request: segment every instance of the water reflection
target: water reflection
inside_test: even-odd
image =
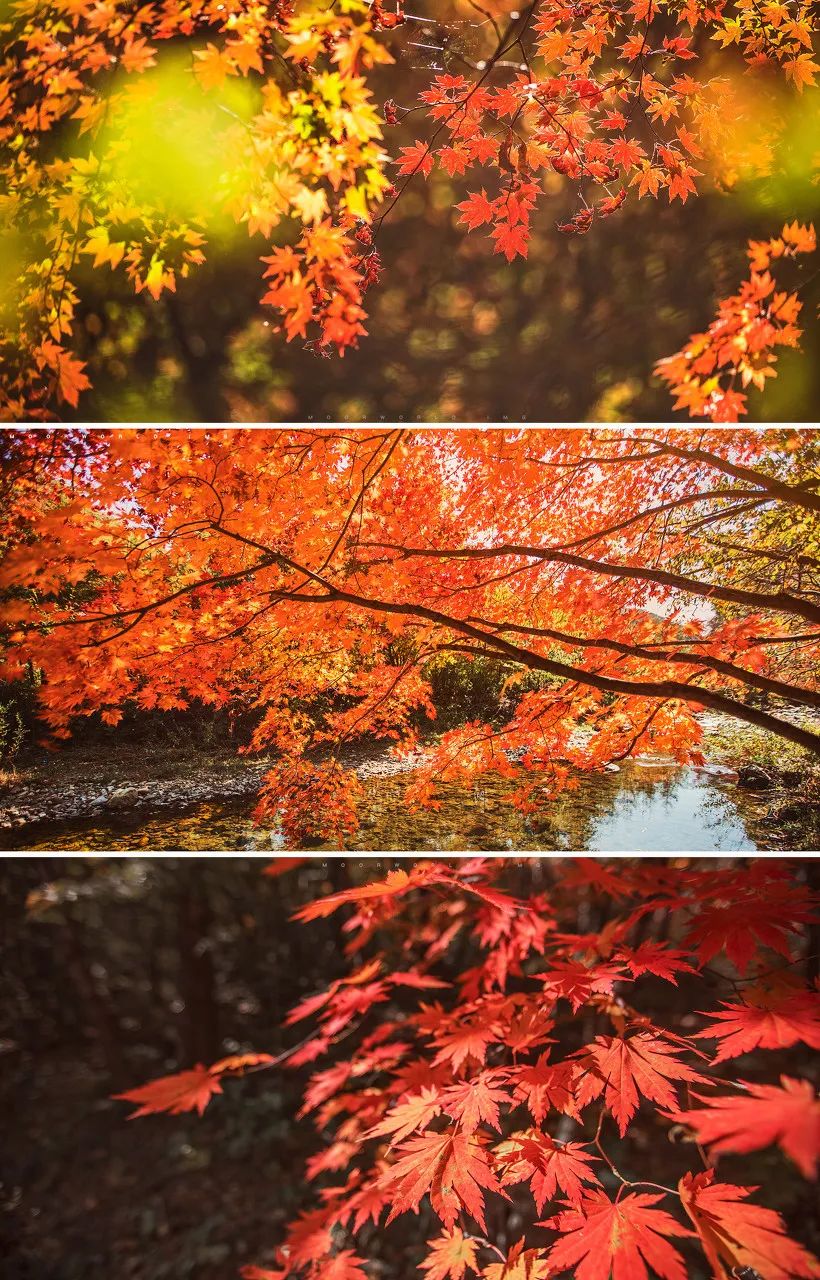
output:
[[[622,787],[613,799],[611,811],[595,820],[585,847],[591,850],[630,851],[634,849],[660,851],[696,849],[705,852],[755,850],[758,846],[750,837],[736,804],[736,791],[718,787],[712,779],[693,769],[681,769],[672,777],[656,777],[645,787]],[[646,772],[656,775],[662,771],[654,769]]]
[[[753,851],[761,847],[753,834],[759,803],[713,771],[682,768],[663,762],[646,760],[627,764],[619,772],[580,776],[577,789],[562,793],[533,818],[521,814],[509,802],[514,785],[499,778],[484,779],[474,788],[446,784],[440,790],[441,807],[435,811],[408,811],[404,799],[408,773],[366,777],[367,803],[359,831],[348,847],[359,850],[566,850],[660,852],[682,849],[701,852]],[[31,849],[248,850],[269,851],[283,847],[277,829],[255,829],[250,819],[251,799],[240,802],[212,803],[182,812],[116,814],[72,823],[43,825],[20,835],[17,847]]]

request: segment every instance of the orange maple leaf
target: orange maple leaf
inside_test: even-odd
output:
[[[411,873],[401,870],[391,871],[383,881],[375,881],[366,885],[336,893],[309,903],[295,912],[293,918],[298,920],[307,921],[331,915],[339,907],[347,903],[400,895],[412,888],[412,877],[416,869]]]
[[[417,1129],[426,1128],[432,1119],[441,1113],[442,1108],[438,1092],[435,1088],[422,1088],[420,1093],[409,1098],[393,1107],[383,1121],[365,1133],[365,1137],[391,1135],[391,1144],[399,1142]]]
[[[714,1152],[729,1151],[743,1153],[759,1149],[776,1142],[809,1179],[814,1177],[820,1149],[820,1103],[810,1082],[782,1075],[780,1085],[759,1084],[746,1081],[737,1081],[746,1094],[706,1099],[694,1094],[705,1107],[681,1112],[676,1118],[683,1121],[693,1129],[701,1143],[711,1146]]]
[[[554,1198],[559,1187],[571,1204],[578,1205],[583,1197],[583,1183],[598,1183],[598,1178],[589,1165],[599,1159],[583,1149],[582,1144],[571,1142],[562,1145],[547,1134],[532,1129],[513,1134],[495,1149],[495,1154],[504,1171],[501,1178],[503,1186],[529,1180],[538,1213],[542,1212],[546,1201]]]
[[[638,1108],[641,1097],[671,1108],[677,1107],[672,1082],[683,1081],[705,1083],[705,1079],[676,1058],[674,1048],[658,1036],[648,1032],[641,1032],[628,1039],[601,1036],[576,1055],[585,1071],[580,1080],[576,1101],[580,1109],[603,1093],[605,1101],[617,1122],[622,1137]]]
[[[555,1273],[570,1269],[576,1280],[644,1280],[650,1280],[647,1264],[664,1280],[686,1280],[686,1270],[681,1255],[668,1241],[667,1237],[690,1237],[692,1232],[680,1224],[667,1212],[655,1207],[663,1197],[659,1194],[628,1193],[613,1204],[602,1190],[587,1194],[579,1207],[564,1211],[542,1224],[560,1232],[562,1236],[552,1247],[547,1259]]]
[[[723,1003],[723,1009],[710,1015],[713,1023],[694,1035],[695,1039],[715,1039],[721,1042],[713,1061],[718,1062],[735,1058],[756,1048],[787,1048],[800,1041],[815,1049],[820,1049],[820,997],[815,993],[803,991],[766,991],[759,988],[751,988],[745,992],[745,1003]]]
[[[554,1274],[540,1251],[535,1249],[524,1250],[524,1240],[520,1239],[510,1250],[505,1260],[487,1265],[483,1272],[483,1280],[545,1280]]]
[[[383,1174],[380,1186],[393,1191],[393,1206],[387,1225],[403,1212],[417,1210],[423,1196],[429,1192],[431,1206],[448,1228],[453,1226],[460,1211],[464,1208],[485,1231],[483,1188],[508,1198],[490,1168],[486,1153],[479,1140],[455,1131],[441,1134],[424,1134],[411,1138],[398,1149],[399,1160]]]
[[[115,1099],[137,1103],[139,1108],[130,1115],[129,1119],[165,1112],[175,1115],[196,1109],[201,1116],[208,1104],[212,1095],[223,1092],[218,1077],[201,1064],[192,1069],[160,1078],[134,1089],[114,1095]]]
[[[272,1055],[265,1053],[248,1053],[231,1055],[211,1065],[210,1072],[215,1075],[228,1074],[244,1074],[246,1069],[256,1067],[269,1065],[277,1061]]]
[[[802,1247],[787,1236],[782,1218],[775,1211],[759,1205],[745,1203],[753,1189],[714,1182],[714,1171],[694,1175],[688,1172],[680,1181],[679,1188],[683,1207],[695,1226],[705,1253],[713,1269],[715,1280],[729,1280],[745,1267],[771,1280],[815,1280],[820,1274],[820,1264]]]
[[[422,1270],[427,1272],[428,1280],[461,1280],[467,1268],[477,1272],[478,1267],[476,1242],[465,1236],[460,1228],[456,1226],[449,1230],[445,1230],[441,1236],[427,1242],[430,1247],[430,1253],[420,1265]]]

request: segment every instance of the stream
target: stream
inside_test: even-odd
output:
[[[437,811],[407,811],[403,792],[413,773],[385,768],[359,770],[366,795],[359,831],[346,843],[346,849],[381,851],[404,850],[535,850],[743,852],[782,847],[785,839],[775,826],[765,824],[767,801],[738,787],[732,774],[719,766],[682,767],[668,760],[647,757],[625,763],[617,771],[579,775],[577,789],[565,791],[533,819],[521,814],[508,802],[514,784],[496,777],[482,779],[473,787],[444,783],[437,792],[442,805]],[[212,849],[269,852],[284,848],[280,832],[274,826],[254,827],[252,794],[172,809],[132,809],[99,813],[68,821],[48,820],[5,834],[10,848],[33,850],[147,850],[202,851]]]

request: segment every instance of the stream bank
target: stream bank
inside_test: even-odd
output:
[[[702,767],[680,766],[668,758],[644,756],[593,774],[578,774],[574,788],[557,796],[542,813],[528,819],[509,803],[514,784],[495,776],[479,779],[474,786],[442,784],[438,810],[409,812],[403,799],[414,761],[392,759],[383,743],[359,744],[343,756],[345,766],[355,770],[366,792],[359,830],[346,846],[352,850],[483,850],[696,851],[816,850],[820,842],[820,772],[781,743],[770,744],[716,716],[703,716],[709,762]],[[270,851],[285,847],[276,825],[255,828],[251,817],[259,784],[272,760],[228,754],[124,748],[115,754],[74,750],[45,756],[0,785],[0,843],[13,850],[225,850]]]

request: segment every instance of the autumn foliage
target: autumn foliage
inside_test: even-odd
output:
[[[278,1059],[252,1054],[160,1079],[119,1096],[138,1105],[138,1115],[204,1109],[228,1072],[311,1068],[299,1120],[313,1119],[318,1147],[306,1164],[306,1179],[318,1185],[306,1210],[272,1246],[271,1260],[243,1268],[244,1280],[367,1280],[386,1271],[383,1255],[396,1219],[419,1219],[405,1240],[403,1276],[422,1272],[431,1280],[541,1280],[568,1275],[581,1280],[750,1280],[812,1280],[820,1267],[756,1184],[764,1158],[792,1178],[813,1180],[820,1148],[820,1111],[811,1082],[792,1073],[820,1046],[819,997],[803,975],[813,972],[808,947],[816,906],[800,872],[784,860],[722,865],[626,860],[541,863],[527,897],[510,894],[505,859],[413,863],[308,903],[295,913],[308,929],[342,911],[346,973],[293,1007],[287,1020],[303,1037]]]
[[[778,267],[785,260],[816,250],[815,229],[795,223],[785,225],[780,236],[764,242],[749,242],[750,274],[737,293],[720,303],[719,314],[706,333],[694,335],[683,351],[660,362],[657,370],[676,394],[675,409],[686,408],[692,416],[709,418],[717,422],[734,422],[747,412],[747,389],[751,386],[763,391],[767,379],[777,376],[777,347],[797,347],[802,331],[798,326],[802,303],[796,290],[778,287]]]
[[[337,430],[21,431],[8,437],[0,580],[4,678],[16,682],[42,671],[36,695],[44,739],[53,747],[92,718],[112,728],[132,715],[210,706],[242,720],[238,749],[272,756],[256,810],[259,821],[280,822],[289,844],[345,840],[356,828],[361,788],[344,755],[355,743],[380,742],[414,766],[405,797],[409,806],[437,806],[439,784],[499,775],[513,781],[512,803],[532,814],[587,772],[649,751],[701,766],[704,707],[777,735],[816,754],[820,744],[812,716],[820,704],[818,439],[811,430],[605,430]],[[451,726],[437,736],[432,680],[448,663],[480,661],[500,672],[498,715]]]
[[[768,205],[773,184],[814,175],[816,15],[809,0],[756,4],[742,0],[549,3],[531,0],[519,10],[506,0],[405,6],[401,1],[233,0],[157,0],[141,5],[84,0],[13,0],[0,10],[0,173],[3,378],[3,417],[50,419],[64,406],[75,407],[90,381],[75,348],[84,268],[123,273],[135,292],[158,301],[219,250],[228,226],[242,226],[260,247],[261,303],[286,341],[300,341],[323,355],[341,355],[367,333],[366,295],[382,272],[379,230],[409,186],[439,170],[465,187],[452,215],[463,231],[489,234],[494,251],[510,261],[528,255],[532,220],[549,218],[549,195],[565,184],[574,192],[575,213],[557,224],[556,235],[583,236],[630,201],[685,202],[703,190],[747,190]],[[778,304],[753,261],[753,284],[721,305],[719,327],[664,368],[682,406],[694,415],[730,422],[746,411],[743,388],[775,373],[764,352],[776,342],[796,343],[797,277],[782,286],[789,300]],[[447,21],[467,19],[476,32],[477,48],[449,68],[430,66],[420,93],[411,56],[431,22],[447,44]],[[813,230],[799,226],[789,252],[813,248]],[[740,378],[740,389],[724,386],[726,373]]]

